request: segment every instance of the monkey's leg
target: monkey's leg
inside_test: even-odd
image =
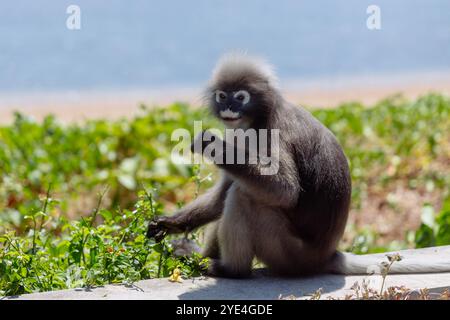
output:
[[[216,185],[198,198],[181,209],[172,216],[167,216],[159,217],[153,221],[150,222],[147,233],[147,237],[156,239],[157,241],[162,239],[167,233],[177,233],[188,232],[200,226],[219,218],[223,211],[224,203],[227,191],[233,181],[224,176]]]
[[[219,219],[219,222],[214,222],[207,226],[207,228],[205,231],[205,247],[202,251],[202,255],[209,258],[214,259],[219,259],[220,255],[220,251],[218,237],[218,229],[220,221]]]
[[[251,201],[243,195],[237,186],[234,183],[230,188],[225,202],[224,213],[220,221],[218,229],[218,236],[220,251],[220,260],[213,260],[209,270],[209,275],[228,277],[242,278],[250,276],[252,263],[254,256],[254,252],[249,230],[250,226],[249,215],[253,209]]]
[[[254,223],[252,230],[253,243],[255,243],[255,249],[256,257],[261,261],[273,272],[278,275],[285,276],[296,276],[319,273],[326,267],[327,254],[319,248],[314,247],[297,236],[284,212],[267,207],[259,207],[254,210],[255,214],[253,221]]]

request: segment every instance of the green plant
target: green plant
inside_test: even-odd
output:
[[[423,207],[422,216],[422,223],[419,229],[415,233],[415,239],[416,247],[422,248],[423,247],[436,246],[450,244],[450,197],[446,197],[448,198],[445,200],[441,211],[436,215],[432,206],[428,204]]]
[[[120,210],[114,211],[101,209],[101,200],[105,194],[100,194],[98,204],[90,216],[74,221],[67,221],[64,217],[54,218],[48,213],[59,203],[48,196],[44,200],[43,209],[25,217],[33,221],[33,226],[27,235],[18,236],[15,232],[9,232],[0,236],[0,294],[11,295],[68,288],[95,286],[110,283],[132,283],[137,280],[154,277],[167,277],[177,266],[185,276],[199,275],[207,261],[197,254],[190,257],[175,258],[171,253],[173,249],[167,239],[157,244],[145,238],[146,223],[156,215],[161,214],[162,206],[154,200],[153,192],[145,189],[139,192],[139,199],[132,210]]]
[[[115,120],[90,120],[77,124],[63,125],[50,115],[40,123],[17,113],[13,124],[0,127],[0,295],[6,295],[123,282],[128,283],[147,278],[169,276],[176,267],[183,277],[199,275],[207,263],[199,254],[176,258],[172,236],[158,244],[144,237],[148,221],[155,215],[168,214],[197,196],[214,179],[216,171],[212,166],[182,165],[170,162],[171,150],[178,141],[170,141],[174,129],[185,128],[193,135],[193,121],[203,119],[203,128],[218,127],[218,122],[201,110],[180,103],[161,108],[143,109],[135,118]],[[442,204],[441,199],[450,193],[450,98],[437,94],[430,94],[409,102],[399,97],[390,97],[370,108],[357,103],[347,103],[337,107],[311,111],[314,115],[332,130],[342,145],[349,160],[353,184],[352,205],[349,227],[340,248],[358,253],[378,252],[401,249],[411,244],[418,246],[449,244],[449,199]],[[401,210],[391,194],[399,186],[418,195],[430,195],[421,227],[415,234],[415,241],[393,241],[389,232],[380,231],[379,227],[389,225],[396,216],[404,220],[412,213]],[[367,223],[366,218],[380,215],[384,220]],[[439,215],[430,215],[430,208],[442,206]],[[373,211],[366,210],[373,202],[379,202]],[[192,239],[201,238],[201,229]]]

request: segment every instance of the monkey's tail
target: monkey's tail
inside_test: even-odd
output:
[[[337,252],[333,258],[328,271],[332,273],[352,275],[350,274],[381,274],[388,266],[388,273],[393,274],[433,273],[442,272],[450,272],[450,259],[448,255],[442,255],[438,253],[434,254],[430,253],[411,256],[401,257],[401,261],[395,261],[391,262],[388,258],[395,259],[392,254],[388,254],[384,255],[376,254],[357,255],[349,253],[345,253]]]

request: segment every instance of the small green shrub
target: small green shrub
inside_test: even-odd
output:
[[[125,210],[112,211],[100,208],[101,200],[91,216],[68,222],[64,217],[54,219],[49,213],[58,202],[50,198],[45,198],[42,210],[33,213],[25,218],[31,220],[33,226],[26,235],[18,236],[13,231],[0,235],[0,293],[4,295],[13,295],[41,291],[79,287],[97,286],[109,283],[132,283],[137,280],[155,277],[168,277],[175,267],[180,268],[185,276],[197,276],[208,262],[198,254],[188,257],[175,258],[172,254],[173,248],[167,239],[157,244],[145,238],[146,227],[149,220],[163,211],[161,205],[155,201],[151,192],[144,190],[139,193],[139,198],[133,210]]]
[[[436,215],[434,211],[432,206],[426,204],[423,208],[422,219],[422,223],[419,229],[415,233],[415,239],[416,247],[420,248],[434,246],[446,245],[450,244],[450,196],[444,202],[442,210]]]

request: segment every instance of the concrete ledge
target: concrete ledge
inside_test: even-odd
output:
[[[6,299],[89,299],[174,299],[277,299],[281,296],[286,297],[292,295],[296,297],[306,299],[321,287],[323,298],[331,297],[342,298],[353,291],[349,290],[355,282],[369,281],[369,287],[380,290],[382,279],[380,275],[362,276],[325,275],[304,278],[288,279],[265,276],[263,271],[257,271],[254,278],[243,280],[208,278],[197,278],[185,280],[181,283],[173,283],[165,279],[152,279],[136,282],[133,286],[117,285],[108,285],[91,289],[78,289],[57,291],[24,295],[16,297],[10,297]],[[432,292],[441,292],[446,288],[450,288],[450,269],[448,273],[421,274],[387,275],[385,287],[396,286],[404,286],[410,289],[428,288]],[[420,256],[425,260],[427,256],[439,254],[442,259],[450,258],[450,246],[444,246],[422,249],[398,251],[406,259],[412,256]],[[380,262],[385,260],[385,253],[373,255],[380,258]]]

